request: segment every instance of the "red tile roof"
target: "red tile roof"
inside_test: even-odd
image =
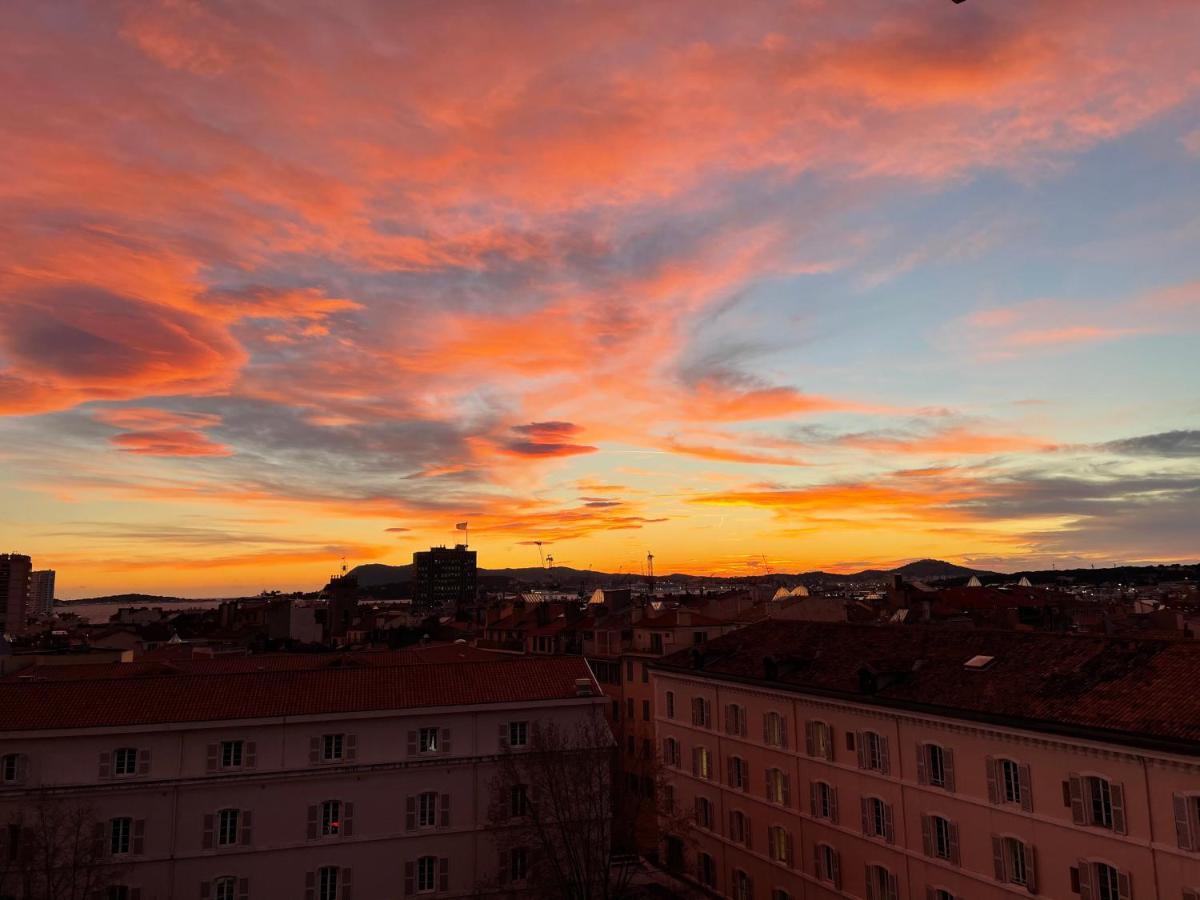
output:
[[[31,730],[94,728],[410,709],[426,707],[561,700],[576,697],[575,679],[592,677],[584,659],[577,657],[516,657],[493,661],[462,661],[404,665],[352,665],[314,669],[272,669],[250,672],[149,674],[67,681],[0,682],[0,733]]]
[[[1004,630],[958,629],[927,625],[905,627],[774,620],[737,630],[707,643],[702,670],[694,669],[691,649],[661,659],[660,667],[688,670],[689,674],[768,682],[766,657],[776,660],[777,675],[769,684],[803,693],[842,696],[868,704],[915,709],[962,718],[999,722],[1056,733],[1079,733],[1140,746],[1159,746],[1200,755],[1200,642],[1147,640]],[[964,662],[976,655],[995,657],[991,666],[977,671],[964,669]],[[860,679],[863,669],[886,673],[874,687]],[[904,671],[897,674],[897,660],[905,661]]]

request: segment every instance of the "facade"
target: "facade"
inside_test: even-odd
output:
[[[119,896],[153,900],[196,898],[363,900],[417,895],[444,898],[475,896],[479,884],[500,881],[501,856],[489,828],[488,807],[499,754],[506,745],[518,750],[534,721],[577,722],[604,703],[583,659],[510,659],[411,664],[354,663],[348,656],[340,665],[306,669],[200,666],[171,673],[0,683],[0,820],[8,822],[41,791],[95,808],[98,844],[122,870]]]
[[[413,601],[415,606],[423,610],[436,610],[449,609],[469,605],[475,601],[477,592],[477,567],[476,552],[460,544],[452,548],[434,547],[427,551],[418,551],[413,554]]]
[[[53,612],[53,604],[55,597],[55,580],[56,572],[52,570],[37,570],[30,573],[28,600],[28,612],[30,616],[39,616],[48,615]]]
[[[671,803],[690,814],[695,827],[667,841],[666,862],[719,895],[746,900],[833,898],[977,900],[1032,896],[1092,900],[1194,900],[1200,893],[1200,705],[1193,686],[1200,675],[1200,652],[1188,642],[1139,642],[1044,634],[772,621],[714,640],[702,657],[679,653],[652,668],[659,750],[667,766]]]
[[[12,553],[0,554],[0,634],[19,635],[25,632],[27,624],[27,609],[29,593],[31,566],[30,556]]]

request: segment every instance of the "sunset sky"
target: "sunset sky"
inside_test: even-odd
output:
[[[197,596],[320,586],[341,561],[408,563],[414,550],[454,540],[454,522],[468,520],[482,567],[537,565],[537,539],[564,565],[636,572],[650,550],[658,573],[853,570],[933,556],[997,570],[1200,558],[1200,5],[1193,0],[891,0],[490,2],[58,2],[0,4],[0,547],[57,570],[61,598],[140,590]]]

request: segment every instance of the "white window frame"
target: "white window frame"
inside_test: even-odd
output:
[[[233,846],[239,844],[239,834],[241,822],[241,809],[225,808],[218,811],[216,817],[216,846]],[[232,838],[227,841],[227,837]]]
[[[529,740],[529,721],[521,720],[519,721],[510,721],[508,724],[508,745],[511,747],[524,747],[528,746]]]
[[[115,748],[112,757],[112,772],[114,777],[130,777],[137,775],[138,765],[138,748],[126,747]]]
[[[426,855],[419,857],[416,861],[415,893],[434,893],[437,888],[437,857]]]
[[[345,745],[345,737],[344,733],[331,733],[322,735],[321,744],[321,757],[323,762],[334,762],[344,759]]]
[[[220,741],[219,750],[220,769],[239,769],[243,767],[245,756],[245,745],[243,739],[229,739]]]

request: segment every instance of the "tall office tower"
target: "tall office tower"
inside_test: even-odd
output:
[[[26,555],[11,553],[0,554],[0,634],[18,635],[26,631],[26,612],[29,594],[31,566],[31,558]]]
[[[476,599],[477,581],[476,552],[467,549],[465,545],[459,544],[452,549],[444,547],[434,547],[427,551],[418,551],[413,554],[413,571],[414,605],[423,610],[438,610],[461,606],[471,603]]]
[[[48,615],[53,611],[53,603],[55,596],[55,570],[37,570],[30,573],[27,613],[31,616]]]

